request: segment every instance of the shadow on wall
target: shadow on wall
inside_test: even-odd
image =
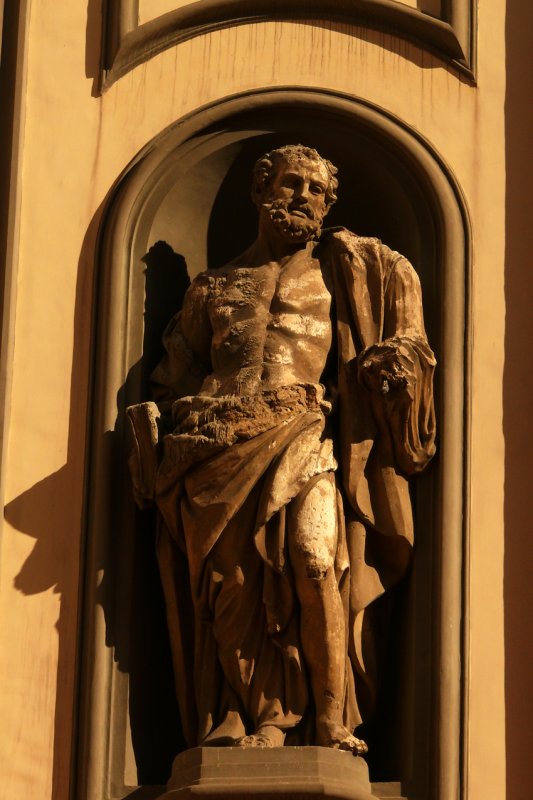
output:
[[[55,705],[52,790],[51,800],[62,800],[69,796],[73,755],[72,749],[77,681],[75,666],[77,658],[79,571],[80,567],[80,536],[83,513],[83,477],[85,466],[86,428],[89,387],[89,370],[91,343],[91,311],[93,300],[94,255],[98,231],[105,202],[95,214],[86,234],[78,262],[74,330],[74,356],[72,364],[67,462],[61,469],[40,481],[8,504],[5,509],[5,517],[16,529],[36,539],[35,546],[15,579],[15,587],[25,595],[35,595],[52,588],[61,596],[59,616],[56,625],[58,636],[57,692]]]
[[[130,727],[138,774],[137,783],[153,785],[166,783],[175,754],[185,748],[176,698],[165,608],[155,550],[155,511],[135,511],[131,526],[125,523],[123,505],[113,509],[116,514],[116,539],[110,546],[100,567],[103,571],[103,580],[98,590],[97,601],[105,611],[106,645],[113,648],[115,660],[120,670],[128,674]],[[158,241],[142,259],[145,265],[145,294],[143,356],[129,371],[125,382],[117,394],[117,428],[125,416],[125,410],[141,386],[141,399],[149,397],[148,385],[150,374],[164,354],[162,339],[167,324],[180,308],[190,282],[185,257],[176,253],[166,242]],[[109,457],[115,462],[112,473],[124,488],[116,493],[133,507],[133,496],[122,441],[111,431],[105,434]]]
[[[98,232],[107,198],[96,213],[86,234],[79,261],[75,311],[74,349],[71,386],[68,453],[66,466],[42,480],[10,502],[5,509],[5,517],[13,527],[36,540],[34,547],[15,579],[15,587],[25,595],[35,595],[53,588],[61,597],[59,617],[56,624],[59,639],[54,734],[54,750],[51,800],[64,800],[69,794],[73,774],[75,727],[77,641],[79,633],[80,560],[84,546],[80,541],[80,531],[85,528],[84,483],[91,343],[90,331],[94,289],[92,285]],[[163,600],[153,541],[153,521],[148,513],[138,514],[137,523],[120,544],[135,551],[134,566],[141,574],[132,576],[137,591],[127,598],[128,608],[124,609],[116,599],[115,575],[109,565],[116,565],[116,559],[105,553],[99,566],[104,578],[98,588],[97,601],[104,610],[106,625],[106,644],[112,648],[120,670],[129,673],[130,713],[134,749],[141,768],[139,783],[160,784],[165,782],[175,753],[184,747],[178,720]],[[159,242],[144,256],[146,285],[145,320],[145,357],[131,369],[126,382],[117,396],[117,414],[123,413],[128,382],[144,381],[162,355],[161,336],[170,318],[180,306],[189,281],[185,259],[164,242]],[[104,434],[111,459],[123,458],[114,445],[114,431]],[[130,639],[124,636],[124,619],[132,620],[136,635]],[[114,475],[123,476],[125,464],[115,463]]]
[[[104,54],[104,45],[105,27],[103,24],[103,15],[104,3],[100,0],[87,0],[87,17],[85,39],[86,37],[85,60],[85,76],[92,79],[91,95],[97,98],[100,94],[100,87]]]
[[[58,635],[57,694],[55,704],[52,789],[51,800],[62,800],[69,796],[72,777],[73,747],[75,723],[75,697],[77,689],[77,662],[80,578],[80,532],[83,528],[84,504],[84,477],[86,454],[86,436],[91,348],[91,320],[94,292],[93,281],[96,243],[104,209],[108,204],[109,195],[96,211],[84,237],[77,268],[73,359],[71,376],[70,407],[67,461],[64,467],[39,482],[9,503],[5,509],[5,517],[14,528],[35,539],[35,546],[14,581],[16,588],[25,595],[35,595],[53,588],[61,597],[59,616],[56,625]],[[97,94],[96,87],[99,80],[101,60],[102,0],[88,0],[86,35],[86,75],[93,78],[93,97]],[[18,4],[10,2],[5,11],[15,8]]]

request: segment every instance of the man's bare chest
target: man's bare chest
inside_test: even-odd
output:
[[[321,320],[329,319],[331,304],[331,288],[328,274],[317,259],[311,258],[292,259],[286,265],[270,264],[254,268],[236,268],[227,270],[217,278],[208,302],[209,317],[215,334],[225,331],[248,320],[260,322],[267,327],[281,318],[293,316]]]

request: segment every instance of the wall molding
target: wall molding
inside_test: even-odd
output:
[[[374,28],[402,37],[437,55],[461,74],[473,82],[475,78],[475,0],[443,0],[443,13],[440,19],[393,0],[256,0],[252,3],[247,0],[205,0],[187,5],[139,25],[138,0],[106,0],[106,28],[103,59],[102,91],[106,89],[130,70],[168,48],[195,36],[230,26],[270,20],[318,19]]]

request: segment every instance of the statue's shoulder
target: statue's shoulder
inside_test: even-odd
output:
[[[321,235],[320,242],[320,247],[330,254],[341,254],[343,253],[357,255],[361,257],[370,257],[383,256],[392,251],[379,239],[374,237],[361,236],[343,227],[334,227],[324,229]]]
[[[368,264],[373,263],[392,268],[398,262],[405,259],[401,254],[393,250],[376,237],[360,236],[343,227],[331,227],[323,230],[320,240],[320,248],[330,257],[345,255],[354,258],[361,259]]]
[[[191,281],[189,289],[189,293],[196,294],[203,294],[207,293],[212,289],[216,288],[224,274],[224,268],[209,268],[197,274]]]
[[[198,285],[209,284],[212,280],[217,278],[220,275],[224,268],[208,268],[198,273],[193,279],[190,284],[195,283]]]

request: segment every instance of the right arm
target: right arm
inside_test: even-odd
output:
[[[210,359],[211,329],[206,304],[209,282],[202,274],[190,286],[185,296],[182,309],[169,323],[163,337],[166,354],[152,374],[152,391],[153,401],[145,402],[130,407],[125,411],[130,424],[131,446],[129,461],[135,500],[142,509],[153,504],[156,478],[160,458],[159,445],[161,436],[160,423],[171,410],[173,402],[180,397],[198,392],[206,375],[210,373]],[[168,423],[163,423],[163,431]]]
[[[209,277],[202,273],[192,283],[185,295],[182,308],[172,319],[166,329],[163,338],[166,354],[153,372],[151,378],[153,398],[163,413],[171,408],[173,402],[180,397],[197,394],[205,378],[212,371],[210,357],[212,330],[207,308],[207,300],[209,292]]]

